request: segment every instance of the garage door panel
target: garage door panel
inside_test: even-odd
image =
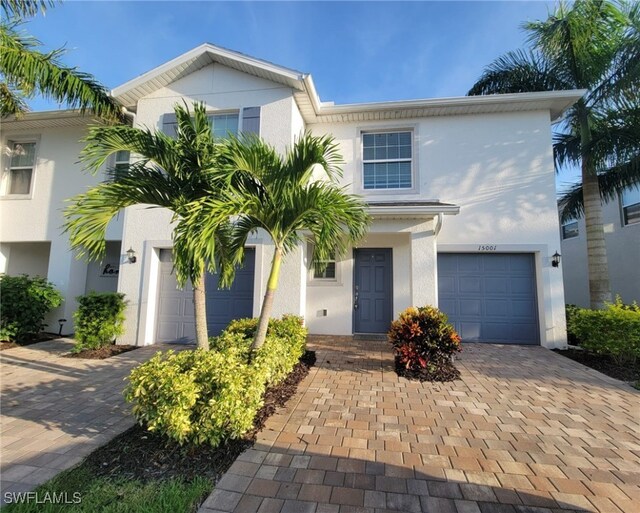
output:
[[[539,344],[534,258],[532,254],[447,254],[443,253],[438,255],[439,304],[463,339],[468,342],[491,342],[525,344]]]
[[[485,272],[503,272],[508,271],[509,267],[509,255],[494,255],[489,259],[483,259],[483,268]]]
[[[481,293],[482,289],[481,282],[482,284],[482,277],[472,277],[464,275],[460,275],[458,281],[458,291],[461,293]]]
[[[534,284],[530,277],[518,277],[510,279],[511,293],[517,295],[531,296],[534,292]]]
[[[510,305],[509,301],[505,300],[487,299],[485,302],[485,310],[486,316],[491,317],[508,317],[510,313]]]
[[[477,316],[481,315],[482,311],[482,302],[477,299],[466,299],[459,301],[459,314],[462,316],[466,316],[468,315],[473,316]]]
[[[484,281],[486,294],[504,294],[508,293],[509,287],[509,279],[502,277],[486,277]]]
[[[478,272],[482,270],[482,263],[479,255],[465,254],[460,257],[457,261],[457,266],[455,263],[453,267],[455,268],[457,267],[458,272],[464,273],[467,272]]]

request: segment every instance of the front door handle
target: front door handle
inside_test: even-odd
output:
[[[354,301],[354,309],[357,310],[358,308],[358,301],[359,295],[358,286],[355,286]]]

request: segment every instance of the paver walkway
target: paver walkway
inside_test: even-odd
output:
[[[539,513],[577,511],[637,513],[640,509],[640,392],[540,347],[466,345],[458,363],[463,380],[445,384],[417,383],[398,378],[393,371],[389,347],[382,342],[361,342],[327,337],[317,339],[309,345],[317,351],[318,361],[285,410],[270,418],[254,447],[239,457],[205,502],[200,512],[283,513],[417,512],[450,513]]]
[[[5,492],[29,491],[58,473],[76,464],[92,451],[132,425],[134,421],[123,401],[122,392],[124,386],[123,379],[135,365],[151,357],[158,350],[167,348],[159,345],[142,348],[104,360],[89,360],[64,358],[60,355],[71,350],[73,341],[62,339],[0,351],[0,383],[1,405],[0,428],[0,471],[2,498]]]

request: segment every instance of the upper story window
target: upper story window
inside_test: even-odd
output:
[[[579,232],[578,221],[574,219],[566,221],[562,224],[562,239],[568,239],[573,238],[579,236]]]
[[[27,142],[13,142],[11,145],[11,155],[8,172],[8,184],[6,190],[8,195],[27,195],[31,193],[31,190],[35,165],[36,143],[32,141]]]
[[[621,200],[623,223],[625,225],[640,223],[640,187],[631,187],[624,190],[621,195]]]
[[[368,190],[409,189],[413,187],[412,178],[413,155],[412,144],[412,131],[390,131],[388,132],[371,132],[362,134],[363,178],[363,189]]]
[[[114,162],[114,178],[117,180],[128,169],[130,162],[130,151],[119,151],[115,153]]]
[[[225,138],[230,134],[234,135],[238,135],[239,118],[238,113],[230,113],[226,114],[217,114],[209,116],[214,137]]]

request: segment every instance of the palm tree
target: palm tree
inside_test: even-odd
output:
[[[332,254],[341,254],[351,244],[365,236],[369,221],[365,203],[360,198],[346,193],[336,182],[341,172],[340,165],[342,161],[337,145],[330,136],[316,137],[305,133],[284,156],[280,156],[275,149],[256,137],[232,138],[225,142],[222,153],[226,168],[234,175],[233,185],[223,197],[205,198],[192,204],[184,227],[190,231],[205,234],[194,242],[193,252],[205,254],[214,248],[203,247],[212,235],[215,224],[211,220],[232,218],[231,237],[231,250],[236,261],[251,233],[261,228],[271,237],[274,247],[270,273],[252,346],[253,351],[261,347],[265,339],[283,259],[308,237],[315,244],[311,262],[320,269]],[[324,176],[319,175],[320,170],[324,171]]]
[[[51,0],[1,0],[3,14],[0,26],[0,116],[14,115],[19,116],[29,110],[25,99],[33,97],[36,93],[61,103],[65,103],[71,108],[77,108],[82,112],[90,110],[103,119],[111,121],[124,121],[124,115],[121,108],[108,92],[92,75],[64,65],[60,59],[66,50],[60,49],[45,53],[38,50],[43,44],[22,29],[25,18],[36,15],[38,11],[44,11],[56,3]]]
[[[602,215],[602,202],[614,197],[625,187],[640,184],[640,114],[640,4],[610,3],[603,0],[578,0],[570,5],[560,4],[554,14],[544,21],[537,21],[524,24],[532,50],[510,52],[493,62],[469,91],[469,95],[577,89],[584,89],[588,91],[573,107],[567,110],[554,135],[554,156],[557,170],[570,165],[580,165],[582,181],[561,198],[562,218],[566,219],[584,214],[586,222],[590,300],[592,308],[601,308],[611,297]]]
[[[125,169],[114,170],[112,178],[71,199],[71,204],[64,210],[65,229],[70,235],[71,248],[78,251],[78,256],[97,260],[104,256],[107,225],[120,210],[133,205],[146,204],[171,210],[176,227],[173,236],[174,263],[178,284],[183,287],[190,279],[193,286],[196,327],[196,339],[198,347],[208,348],[204,274],[206,270],[216,271],[216,264],[220,265],[221,286],[230,286],[234,272],[228,239],[228,223],[222,220],[208,233],[212,240],[206,241],[210,251],[208,260],[193,251],[192,239],[197,239],[201,234],[187,230],[182,226],[186,206],[198,199],[215,196],[217,190],[226,188],[226,181],[218,166],[219,154],[219,142],[214,140],[204,104],[196,104],[193,117],[187,107],[176,105],[177,135],[175,139],[163,133],[120,125],[92,127],[84,141],[86,145],[81,154],[81,159],[90,171],[97,172],[117,151],[127,151],[140,157]]]

